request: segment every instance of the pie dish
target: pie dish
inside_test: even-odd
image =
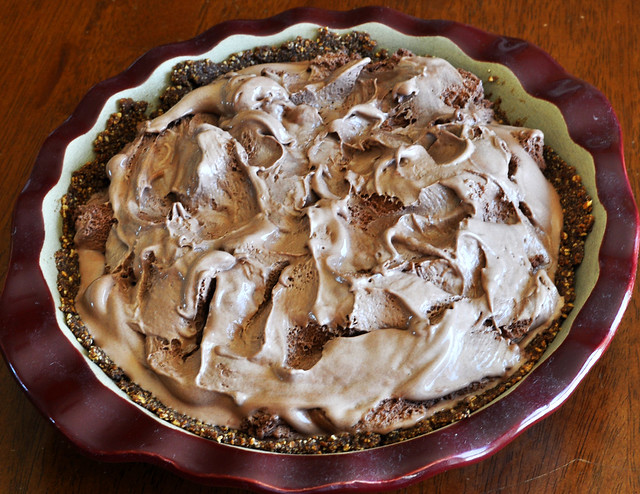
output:
[[[91,455],[116,460],[139,460],[161,464],[204,483],[245,486],[276,491],[329,489],[339,487],[367,490],[398,487],[492,454],[536,421],[551,413],[564,401],[608,345],[630,296],[636,268],[638,228],[637,213],[624,168],[619,127],[609,103],[596,89],[568,75],[544,52],[524,41],[501,37],[448,21],[424,21],[382,8],[367,8],[346,12],[297,9],[266,20],[222,23],[191,41],[153,49],[125,72],[92,88],[68,121],[51,135],[40,152],[29,184],[18,201],[14,218],[13,254],[0,306],[3,316],[0,331],[3,351],[18,379],[36,404],[70,440]],[[93,138],[115,107],[115,101],[124,96],[148,100],[161,87],[163,75],[179,60],[207,57],[223,60],[230,53],[260,45],[272,45],[299,35],[311,37],[316,29],[325,26],[334,29],[364,30],[390,51],[399,48],[441,56],[491,82],[487,90],[502,100],[502,108],[511,119],[526,119],[527,125],[544,129],[548,142],[566,161],[577,167],[594,201],[595,227],[587,242],[585,261],[579,271],[577,305],[541,364],[512,392],[468,418],[433,433],[387,447],[343,454],[314,456],[273,454],[222,445],[192,435],[157,419],[126,399],[84,355],[58,313],[53,256],[58,247],[58,205],[72,171],[88,159]],[[29,331],[15,331],[18,322]]]

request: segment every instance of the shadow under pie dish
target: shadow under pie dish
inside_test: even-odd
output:
[[[161,436],[172,438],[169,450],[144,433],[143,423],[152,431],[158,428],[158,420],[124,399],[122,394],[89,362],[64,325],[64,316],[73,330],[73,317],[56,311],[57,323],[50,334],[69,358],[71,369],[82,369],[82,383],[95,382],[96,400],[82,399],[83,405],[99,413],[100,419],[85,412],[60,412],[60,400],[51,404],[51,394],[36,392],[27,368],[21,371],[3,336],[3,347],[19,378],[36,402],[72,440],[92,454],[133,457],[166,463],[195,478],[213,483],[235,483],[280,490],[337,485],[362,486],[375,481],[378,488],[396,486],[490,454],[539,418],[555,409],[568,395],[611,338],[633,281],[636,243],[636,213],[630,193],[626,200],[627,216],[620,222],[608,209],[604,193],[598,180],[599,170],[617,174],[619,184],[629,191],[621,156],[619,130],[607,101],[589,86],[566,75],[548,56],[526,43],[482,33],[470,27],[444,22],[422,21],[381,9],[356,10],[355,22],[346,23],[346,13],[298,10],[271,19],[252,23],[254,37],[239,33],[240,24],[228,23],[197,38],[198,42],[163,47],[149,53],[123,74],[98,86],[88,95],[68,123],[51,136],[37,162],[34,174],[38,173],[41,161],[53,159],[48,147],[58,138],[68,144],[62,168],[62,155],[56,169],[62,175],[52,178],[42,210],[58,216],[59,201],[71,183],[71,172],[92,159],[90,146],[122,97],[149,99],[167,85],[166,75],[177,62],[205,58],[223,60],[239,49],[278,45],[299,36],[315,39],[319,27],[327,26],[332,29],[350,28],[365,32],[391,53],[398,49],[440,56],[484,79],[486,92],[501,100],[500,108],[511,121],[525,121],[525,126],[543,129],[546,141],[566,161],[576,168],[593,200],[594,231],[588,237],[584,261],[578,273],[575,308],[545,355],[553,354],[553,359],[545,359],[522,383],[497,402],[448,427],[393,445],[340,455],[276,455],[284,460],[274,460],[271,454],[219,445],[164,424]],[[66,306],[56,293],[58,273],[52,264],[60,231],[48,232],[40,258],[52,309],[45,317],[54,317],[54,307]],[[599,245],[601,259],[609,230],[616,228],[618,238],[628,239],[623,273],[597,271]],[[589,311],[598,288],[608,282],[607,292],[619,294],[618,303],[607,308],[606,322],[596,323]],[[592,113],[611,125],[599,123],[582,136],[572,134],[572,118],[583,117],[584,107],[576,104],[588,92]],[[358,449],[369,444],[353,443],[342,433],[319,440],[325,452]],[[203,434],[221,441],[250,446],[251,438],[239,441],[224,430],[217,429]],[[293,479],[269,466],[272,461],[287,461],[284,471],[295,469],[300,478]],[[3,298],[3,311],[12,292],[10,283],[20,283],[10,270]],[[88,354],[109,371],[110,363],[99,355],[99,350],[88,345]],[[541,99],[527,97],[501,62],[512,69],[526,90]],[[169,421],[185,426],[183,417],[158,409]],[[68,404],[81,385],[64,385]],[[144,405],[149,396],[134,389],[129,395]],[[218,467],[211,459],[234,456],[233,460]],[[446,444],[446,453],[433,454],[432,444]],[[615,160],[607,153],[604,166],[602,149],[614,149]],[[287,438],[276,451],[290,452]],[[110,433],[94,433],[100,421]],[[376,22],[384,11],[389,26]],[[577,327],[582,329],[576,339],[577,348],[571,343]],[[193,47],[206,46],[214,51],[207,53]],[[20,225],[20,203],[16,213],[16,226]],[[81,379],[72,372],[61,379]],[[251,472],[242,467],[242,463],[252,463]],[[395,465],[390,457],[406,458]],[[375,434],[366,438],[381,444]],[[44,217],[47,225],[60,223]],[[64,415],[76,417],[65,424]],[[107,427],[105,413],[113,418]],[[326,481],[327,471],[336,477]],[[33,324],[44,331],[43,322]],[[584,148],[574,145],[569,135]],[[138,431],[130,437],[128,428]],[[569,359],[559,358],[568,351]],[[554,102],[560,110],[543,100]],[[521,415],[512,415],[516,407]],[[542,83],[540,73],[548,78]],[[229,465],[237,470],[230,474]]]

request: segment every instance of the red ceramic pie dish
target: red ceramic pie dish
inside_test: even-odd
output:
[[[117,461],[140,461],[156,463],[198,482],[280,492],[344,489],[370,491],[402,487],[451,468],[474,462],[493,454],[534,423],[555,411],[569,396],[610,343],[629,300],[635,278],[638,246],[638,214],[625,170],[620,128],[611,105],[597,89],[565,72],[549,55],[525,41],[491,34],[454,22],[417,19],[385,8],[369,7],[347,12],[295,9],[265,20],[225,22],[188,41],[159,47],[148,52],[121,74],[92,88],[68,120],[48,137],[38,156],[29,180],[15,207],[10,266],[0,301],[0,344],[7,363],[33,402],[67,438],[92,457]],[[527,93],[524,115],[533,108],[541,108],[542,115],[556,115],[560,132],[567,135],[550,144],[569,162],[577,166],[594,201],[595,226],[586,247],[586,259],[578,274],[578,301],[556,344],[549,349],[543,361],[510,393],[462,421],[418,438],[379,448],[347,453],[319,455],[294,455],[263,452],[220,444],[180,430],[146,412],[104,382],[96,366],[86,358],[57,313],[57,298],[48,275],[55,267],[46,252],[55,251],[59,234],[48,232],[48,195],[66,177],[71,143],[98,127],[107,105],[115,96],[144,84],[159,66],[180,57],[201,58],[232,39],[250,38],[255,47],[319,27],[366,30],[384,47],[395,48],[408,42],[416,53],[424,45],[423,54],[441,50],[453,56],[452,63],[468,64],[481,78],[504,73],[518,81],[522,88],[490,86],[509,105],[509,94]],[[562,154],[563,150],[580,162],[575,164]],[[556,127],[543,129],[548,137]]]

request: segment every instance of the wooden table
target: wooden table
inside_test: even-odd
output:
[[[92,85],[119,72],[147,50],[157,45],[191,38],[218,22],[234,18],[261,18],[300,5],[345,10],[368,4],[357,0],[295,2],[286,0],[212,1],[131,0],[127,2],[66,0],[31,2],[0,0],[0,78],[3,95],[0,99],[0,161],[3,173],[0,200],[0,279],[4,279],[9,258],[12,205],[28,177],[37,152],[47,134],[64,121]],[[494,456],[477,464],[442,474],[412,487],[406,492],[640,492],[640,349],[636,332],[640,319],[640,298],[636,291],[612,345],[559,412],[531,428]],[[486,30],[526,39],[542,47],[574,75],[595,85],[610,99],[623,127],[628,171],[634,191],[640,191],[640,118],[640,57],[637,22],[640,17],[640,4],[631,0],[607,3],[585,0],[523,2],[499,1],[493,2],[456,0],[451,2],[387,1],[377,2],[419,17],[449,19],[471,24]],[[134,492],[138,493],[211,492],[206,488],[185,481],[157,467],[143,464],[105,464],[87,458],[70,445],[34,408],[4,365],[0,365],[0,493],[87,493]],[[239,492],[227,488],[220,492]]]

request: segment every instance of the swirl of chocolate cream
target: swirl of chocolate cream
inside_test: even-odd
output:
[[[494,120],[477,78],[435,57],[404,56],[384,65],[357,58],[329,72],[318,68],[321,61],[260,65],[227,75],[186,95],[174,108],[144,126],[136,140],[110,161],[108,202],[114,213],[105,248],[78,238],[82,283],[77,301],[78,310],[98,345],[136,382],[175,409],[215,424],[239,427],[244,418],[262,410],[285,421],[299,432],[373,430],[381,432],[413,424],[428,412],[397,418],[382,426],[365,418],[387,400],[433,401],[478,383],[506,377],[524,361],[524,344],[556,318],[563,303],[553,283],[562,219],[558,196],[541,172],[543,163],[522,146],[543,143],[541,131],[504,126]]]

